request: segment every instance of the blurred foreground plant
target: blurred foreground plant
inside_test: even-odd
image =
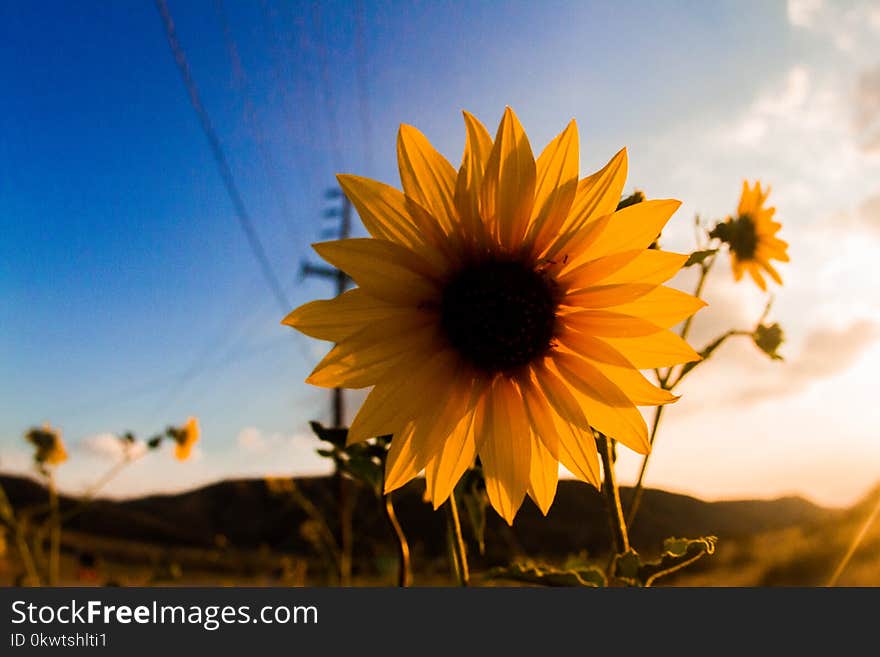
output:
[[[176,457],[181,460],[188,458],[193,446],[199,440],[200,432],[198,419],[190,417],[183,426],[170,426],[161,434],[157,434],[144,442],[139,441],[130,431],[117,436],[122,445],[122,458],[112,466],[79,497],[76,503],[62,513],[56,482],[55,468],[69,459],[60,431],[47,424],[29,429],[24,435],[25,440],[33,446],[33,463],[48,490],[48,503],[16,511],[0,485],[0,520],[12,536],[20,560],[25,571],[22,584],[37,586],[44,582],[52,586],[59,584],[62,529],[64,523],[82,513],[101,490],[130,464],[159,447],[164,439],[172,439],[176,444]],[[43,554],[48,536],[49,555]],[[45,571],[45,577],[39,572],[42,567]]]

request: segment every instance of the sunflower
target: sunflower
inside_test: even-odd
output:
[[[39,465],[58,465],[64,462],[68,459],[68,455],[61,437],[61,432],[51,427],[50,423],[46,423],[41,427],[35,427],[29,430],[25,435],[25,439],[35,447],[34,458],[35,462]]]
[[[776,207],[763,207],[770,192],[769,187],[762,192],[760,181],[756,181],[754,187],[750,188],[748,182],[744,181],[736,217],[729,217],[714,228],[710,235],[720,239],[729,245],[733,272],[736,281],[740,281],[746,270],[762,291],[767,289],[766,280],[761,272],[762,268],[777,284],[782,285],[782,280],[778,272],[770,263],[771,259],[788,263],[787,242],[777,238],[776,233],[781,229],[781,224],[772,220]]]
[[[171,434],[176,443],[175,448],[175,457],[181,461],[187,460],[191,454],[193,448],[200,436],[200,428],[198,419],[194,417],[190,417],[182,427],[172,429]]]
[[[321,387],[372,388],[349,429],[349,444],[393,433],[386,465],[385,490],[391,492],[425,471],[427,494],[436,509],[447,499],[460,476],[480,458],[491,505],[510,524],[527,493],[546,515],[555,495],[560,463],[579,478],[598,487],[601,474],[593,430],[608,434],[641,454],[649,450],[647,428],[636,405],[661,405],[677,398],[651,384],[638,370],[694,361],[700,357],[669,329],[704,306],[702,300],[660,285],[678,271],[688,256],[647,249],[680,204],[672,200],[648,200],[615,212],[626,180],[627,158],[623,149],[599,172],[578,181],[579,139],[574,120],[536,159],[515,113],[506,109],[494,140],[477,119],[465,111],[466,141],[463,160],[458,172],[414,127],[401,125],[397,146],[402,192],[376,181],[350,175],[337,176],[371,236],[314,244],[320,256],[352,277],[359,286],[334,299],[314,301],[297,308],[282,321],[307,335],[337,343],[306,380]]]

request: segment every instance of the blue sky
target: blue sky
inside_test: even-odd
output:
[[[463,146],[463,107],[494,126],[507,104],[516,109],[537,151],[574,116],[580,127],[582,173],[589,173],[626,145],[631,158],[629,187],[685,201],[667,238],[670,248],[688,250],[693,212],[719,218],[733,209],[743,176],[770,181],[794,256],[773,311],[790,336],[788,364],[773,370],[745,345],[734,345],[688,394],[696,401],[670,414],[668,446],[658,446],[654,484],[713,497],[802,493],[828,503],[850,502],[880,477],[876,409],[844,422],[880,360],[876,339],[880,310],[872,297],[880,224],[870,203],[880,192],[874,130],[880,13],[868,3],[787,2],[309,3],[168,0],[179,37],[260,239],[293,307],[332,292],[327,282],[300,280],[299,267],[319,233],[334,172],[345,170],[396,184],[395,135],[400,122],[417,126],[456,164]],[[61,426],[73,453],[61,480],[73,491],[93,481],[114,456],[107,433],[133,430],[142,436],[197,414],[205,432],[196,462],[170,465],[166,454],[150,455],[109,490],[121,494],[187,486],[227,475],[318,471],[305,422],[327,417],[327,395],[302,383],[323,348],[278,324],[284,312],[270,292],[245,239],[178,74],[153,2],[4,4],[0,12],[6,35],[0,42],[0,228],[0,468],[17,472],[29,468],[20,436],[28,426],[45,421]],[[706,314],[696,342],[733,323],[752,320],[764,300],[718,271],[712,315]],[[833,426],[842,443],[831,454],[818,436]]]

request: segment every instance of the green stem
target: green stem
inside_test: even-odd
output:
[[[396,515],[391,495],[392,494],[384,495],[384,502],[383,506],[386,518],[391,526],[394,532],[397,541],[399,562],[398,565],[398,587],[407,587],[411,585],[412,581],[410,558],[410,552],[407,539]]]
[[[622,554],[629,551],[630,547],[626,524],[624,517],[614,470],[614,457],[612,441],[604,435],[600,433],[597,438],[597,444],[603,465],[603,476],[602,489],[605,497],[615,554]]]
[[[626,522],[626,526],[631,529],[640,505],[643,493],[643,485],[664,407],[661,405],[656,407],[649,438],[650,450],[643,457],[638,478],[632,493]],[[658,382],[661,389],[671,390],[679,383],[686,373],[683,369],[672,384],[669,383],[674,368],[670,367],[662,376],[657,369]],[[709,273],[717,257],[713,256],[706,265],[701,265],[701,272],[693,293],[694,297],[700,297]],[[687,318],[682,327],[679,335],[684,341],[689,333],[694,314]]]
[[[447,526],[454,569],[460,586],[465,587],[469,586],[469,571],[467,558],[466,547],[462,534],[458,510],[454,491],[445,505],[447,517]]]
[[[627,528],[631,529],[640,505],[643,494],[643,487],[645,475],[650,461],[650,456],[653,450],[653,446],[657,433],[662,414],[665,406],[661,405],[656,407],[649,437],[649,442],[651,449],[643,457],[641,466],[638,478],[631,495],[629,507],[627,514],[626,523]]]
[[[694,291],[693,296],[699,297],[702,292],[703,288],[709,272],[714,264],[717,256],[713,256],[709,262],[701,267],[701,273]],[[680,333],[681,339],[686,339],[690,329],[694,316],[695,315],[690,315],[685,321]]]

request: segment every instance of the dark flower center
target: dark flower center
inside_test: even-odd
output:
[[[452,277],[444,288],[441,309],[441,324],[451,344],[471,364],[489,373],[508,371],[521,367],[547,351],[550,346],[554,330],[556,304],[552,283],[532,268],[518,261],[500,260],[489,260],[467,266]]]
[[[758,237],[752,216],[746,214],[719,224],[715,228],[709,235],[728,243],[730,248],[740,261],[753,260],[758,243]]]

